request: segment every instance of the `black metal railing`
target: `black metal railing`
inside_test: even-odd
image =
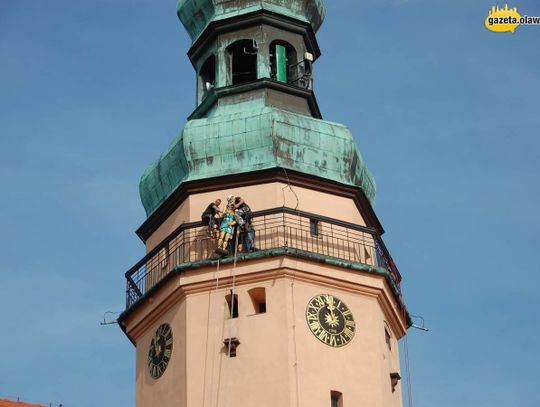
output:
[[[392,279],[398,290],[401,277],[382,240],[374,229],[361,226],[288,208],[276,208],[269,210],[254,212],[252,221],[255,231],[255,246],[258,251],[286,247],[357,263],[381,267],[389,271]],[[196,222],[182,225],[151,251],[125,274],[127,281],[126,307],[130,308],[135,302],[181,264],[201,261],[215,258],[214,250],[216,246],[216,240],[209,235],[207,227],[200,222]]]

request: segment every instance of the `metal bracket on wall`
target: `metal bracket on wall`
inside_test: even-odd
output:
[[[236,357],[236,349],[240,342],[236,337],[234,337],[230,338],[224,339],[223,343],[227,349],[228,356],[231,357]]]

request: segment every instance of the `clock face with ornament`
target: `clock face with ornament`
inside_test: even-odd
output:
[[[306,310],[306,317],[308,325],[311,331],[319,340],[327,345],[334,347],[340,347],[346,345],[353,339],[355,332],[355,322],[352,313],[345,303],[335,296],[328,294],[319,294],[311,299],[308,304]]]
[[[167,324],[161,324],[158,328],[152,338],[148,355],[148,366],[150,375],[155,379],[158,379],[164,372],[170,360],[172,353],[173,343],[172,328]]]

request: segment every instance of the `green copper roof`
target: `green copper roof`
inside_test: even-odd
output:
[[[375,198],[375,181],[365,164],[349,130],[343,125],[271,107],[257,105],[250,101],[244,105],[240,103],[221,107],[209,117],[189,121],[182,133],[159,159],[145,171],[140,182],[141,199],[148,215],[152,214],[182,183],[231,174],[236,174],[272,168],[285,168],[335,181],[347,185],[361,187],[372,204]]]
[[[320,26],[324,18],[325,11],[323,0],[243,0],[243,2],[227,0],[179,0],[177,6],[177,14],[194,42],[204,30],[211,22],[241,15],[260,10],[266,10],[271,11],[306,22],[310,23],[316,32]]]

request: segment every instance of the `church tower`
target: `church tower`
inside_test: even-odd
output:
[[[398,343],[410,324],[400,289],[401,277],[381,237],[384,231],[372,207],[375,197],[375,182],[346,126],[323,120],[313,89],[313,65],[321,55],[315,34],[324,19],[324,0],[179,0],[177,14],[193,41],[187,54],[196,72],[196,106],[180,135],[140,179],[140,195],[148,217],[136,232],[146,244],[146,255],[127,272],[126,309],[117,321],[136,349],[136,407],[300,407],[401,407],[402,403]],[[230,223],[214,218],[222,238],[227,227],[233,238],[218,240],[219,231],[201,223],[201,213],[219,198]],[[251,249],[247,238],[255,238]]]

